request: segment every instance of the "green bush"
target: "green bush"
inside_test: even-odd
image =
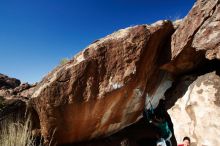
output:
[[[60,65],[67,64],[65,63],[69,62],[69,59],[67,58],[63,58],[62,60],[61,58]]]

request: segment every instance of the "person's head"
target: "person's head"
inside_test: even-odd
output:
[[[183,142],[184,146],[190,146],[191,140],[190,142],[190,138],[186,136],[186,137],[183,138]]]

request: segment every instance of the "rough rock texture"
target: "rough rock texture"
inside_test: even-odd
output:
[[[110,35],[95,42],[73,58],[70,62],[56,68],[50,73],[37,85],[36,90],[32,96],[31,102],[39,116],[42,134],[47,142],[53,138],[58,144],[69,143],[96,138],[100,136],[107,136],[118,131],[123,128],[137,121],[141,117],[145,102],[146,93],[148,93],[147,97],[151,100],[151,96],[154,96],[153,103],[155,107],[165,91],[171,84],[165,73],[158,69],[161,64],[165,62],[167,56],[165,55],[169,49],[166,48],[166,43],[169,43],[170,37],[173,32],[173,25],[168,21],[160,21],[150,26],[148,25],[141,25],[120,30]]]
[[[38,83],[33,84],[29,85],[31,84],[26,85],[26,82],[24,86],[21,86],[21,88],[19,88],[19,92],[16,94],[22,97],[25,97],[30,98],[32,96],[36,89],[35,88],[37,84]]]
[[[173,82],[172,87],[168,89],[165,93],[165,99],[166,97],[165,104],[165,109],[167,110],[173,107],[175,103],[179,98],[183,96],[188,89],[189,85],[192,84],[193,81],[195,81],[198,75],[192,74],[194,75],[185,75],[180,77]]]
[[[26,103],[31,96],[34,90],[34,86],[36,85],[31,85],[27,83],[20,84],[20,80],[6,76],[7,75],[0,74],[0,121],[1,121],[7,118],[13,119],[14,118],[24,117],[26,110],[27,105]]]
[[[12,88],[12,89],[20,85],[21,81],[20,83],[20,80],[13,78],[11,78],[7,76],[0,73],[0,89],[8,89]]]
[[[31,86],[31,85],[27,83],[24,83],[14,89],[13,92],[13,94],[17,94],[21,92],[30,88]]]
[[[13,89],[12,88],[8,89],[2,88],[4,89],[0,89],[0,96],[4,97],[6,99],[21,98],[30,98],[35,90],[35,86],[37,85],[31,85],[27,83],[24,83],[20,85]]]
[[[7,76],[0,73],[0,96],[8,99],[17,98],[20,96],[23,97],[31,97],[32,93],[33,95],[34,89],[34,87],[38,84],[35,84],[31,85],[27,83],[23,83],[21,84],[20,80],[13,78]]]
[[[185,72],[194,68],[198,66],[205,58],[210,59],[220,59],[220,4],[220,0],[197,0],[197,1],[187,16],[183,20],[178,28],[173,35],[172,39],[171,49],[172,61],[168,64],[163,67],[171,72],[177,74]]]
[[[181,143],[183,137],[188,136],[190,137],[194,145],[198,145],[198,146],[202,145],[215,146],[220,145],[220,141],[218,137],[220,136],[220,122],[219,124],[220,118],[220,77],[215,72],[211,72],[204,75],[200,76],[192,83],[190,85],[180,99],[178,99],[174,106],[168,111],[171,117],[172,121],[174,125],[174,130],[177,141]],[[185,85],[189,84],[190,81],[189,78],[185,78]],[[181,90],[182,88],[177,89]],[[181,84],[183,84],[183,80],[182,82]]]

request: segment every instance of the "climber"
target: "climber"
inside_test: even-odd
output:
[[[153,124],[159,128],[160,132],[160,138],[163,138],[166,142],[168,146],[172,146],[172,144],[170,140],[172,136],[172,133],[168,125],[168,123],[165,118],[157,115],[155,115],[155,116],[152,120],[152,124]]]
[[[158,127],[159,131],[160,135],[159,133],[158,139],[161,140],[159,139],[164,139],[166,142],[168,146],[172,146],[171,140],[170,140],[172,136],[172,133],[170,129],[167,121],[166,121],[164,104],[164,100],[161,100],[159,104],[157,109],[153,109],[153,107],[150,101],[149,100],[150,105],[150,109],[146,110],[145,108],[144,113],[144,114],[149,123],[151,123],[157,127]]]
[[[164,138],[168,146],[172,146],[171,140],[172,134],[172,132],[169,125],[167,119],[168,121],[168,117],[166,116],[165,101],[166,100],[161,99],[157,108],[155,111],[155,115],[152,123],[157,126],[160,130],[161,137]]]

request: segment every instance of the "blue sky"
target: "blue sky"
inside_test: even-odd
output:
[[[165,19],[169,19],[173,20],[184,17],[190,10],[195,0],[128,0],[46,0],[0,0],[0,72],[9,76],[17,78],[24,82],[34,83],[41,80],[43,76],[57,66],[62,58],[72,58],[75,54],[83,49],[88,45],[95,40],[105,36],[119,29],[139,24],[150,24],[158,20]]]

